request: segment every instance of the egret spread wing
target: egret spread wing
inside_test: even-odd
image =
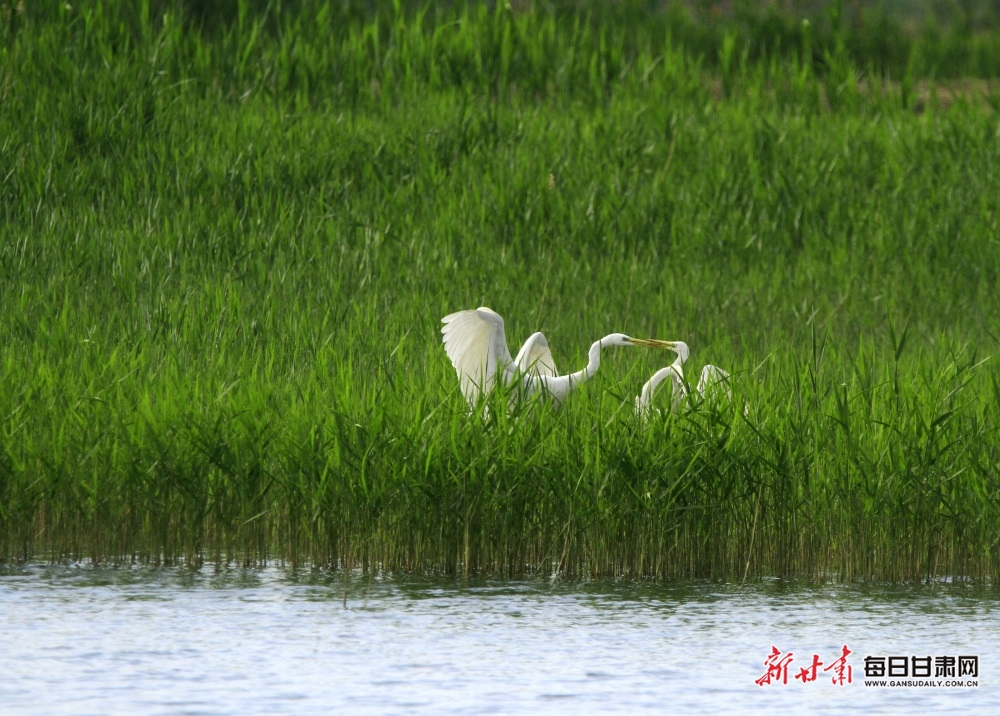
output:
[[[498,370],[502,374],[512,363],[505,336],[503,318],[489,308],[481,308],[460,311],[444,317],[442,331],[445,350],[459,376],[463,393],[469,403],[474,406],[481,392],[489,392],[494,385]]]
[[[530,336],[520,349],[514,362],[523,373],[540,376],[557,377],[558,373],[547,341],[543,333],[537,332]]]

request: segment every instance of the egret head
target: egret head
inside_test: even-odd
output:
[[[681,363],[685,362],[689,356],[690,353],[689,348],[686,343],[679,341],[674,342],[664,342],[666,343],[670,343],[670,349],[677,353]]]

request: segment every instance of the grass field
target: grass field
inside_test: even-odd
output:
[[[776,15],[793,39],[769,46],[761,24],[736,19],[709,25],[677,8],[662,12],[631,5],[605,16],[474,6],[439,12],[391,10],[375,16],[341,5],[208,5],[203,17],[181,4],[108,1],[91,7],[0,3],[0,559],[274,562],[382,570],[719,577],[771,575],[900,580],[947,576],[992,579],[1000,569],[1000,217],[999,30],[898,33],[907,56],[880,55],[861,41],[876,31]],[[559,412],[544,404],[470,417],[440,340],[440,317],[483,304],[504,315],[512,351],[534,330],[545,330],[561,371],[581,368],[591,341],[612,331],[689,343],[691,376],[712,362],[734,373],[735,408],[698,409],[640,424],[631,403],[646,379],[675,356],[641,349],[609,351],[599,373]]]

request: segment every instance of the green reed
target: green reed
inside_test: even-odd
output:
[[[945,575],[992,579],[1000,521],[1000,375],[994,357],[1000,332],[998,216],[1000,125],[987,83],[946,104],[907,95],[928,78],[911,62],[911,88],[866,66],[847,34],[826,46],[821,21],[807,53],[748,50],[736,22],[720,55],[707,55],[673,31],[693,16],[626,9],[606,17],[470,7],[367,14],[338,6],[239,3],[231,18],[173,3],[105,3],[89,8],[5,5],[0,54],[0,558],[314,563],[377,569],[721,577],[774,574],[905,580]],[[606,354],[599,374],[561,410],[528,401],[509,415],[499,394],[488,417],[468,410],[440,343],[440,316],[484,303],[503,314],[513,348],[534,330],[545,330],[562,371],[581,367],[591,341],[611,331],[686,341],[693,347],[690,376],[710,361],[734,373],[733,406],[702,406],[640,424],[631,402],[644,381],[674,355],[628,348]],[[934,43],[907,36],[925,56]],[[831,61],[813,64],[813,46]]]

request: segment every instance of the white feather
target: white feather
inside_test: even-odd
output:
[[[524,373],[539,376],[557,377],[558,374],[553,357],[546,339],[543,333],[537,332],[529,337],[522,346],[514,361],[515,365]]]
[[[444,317],[442,331],[445,350],[459,376],[463,394],[470,405],[475,405],[481,393],[490,391],[494,386],[498,371],[502,376],[511,369],[512,362],[506,341],[502,317],[487,307],[476,309],[463,310]]]
[[[730,374],[726,371],[714,365],[706,365],[703,369],[697,387],[698,393],[705,399],[710,401],[716,399],[722,392],[730,401],[732,398],[732,393],[730,383]]]

